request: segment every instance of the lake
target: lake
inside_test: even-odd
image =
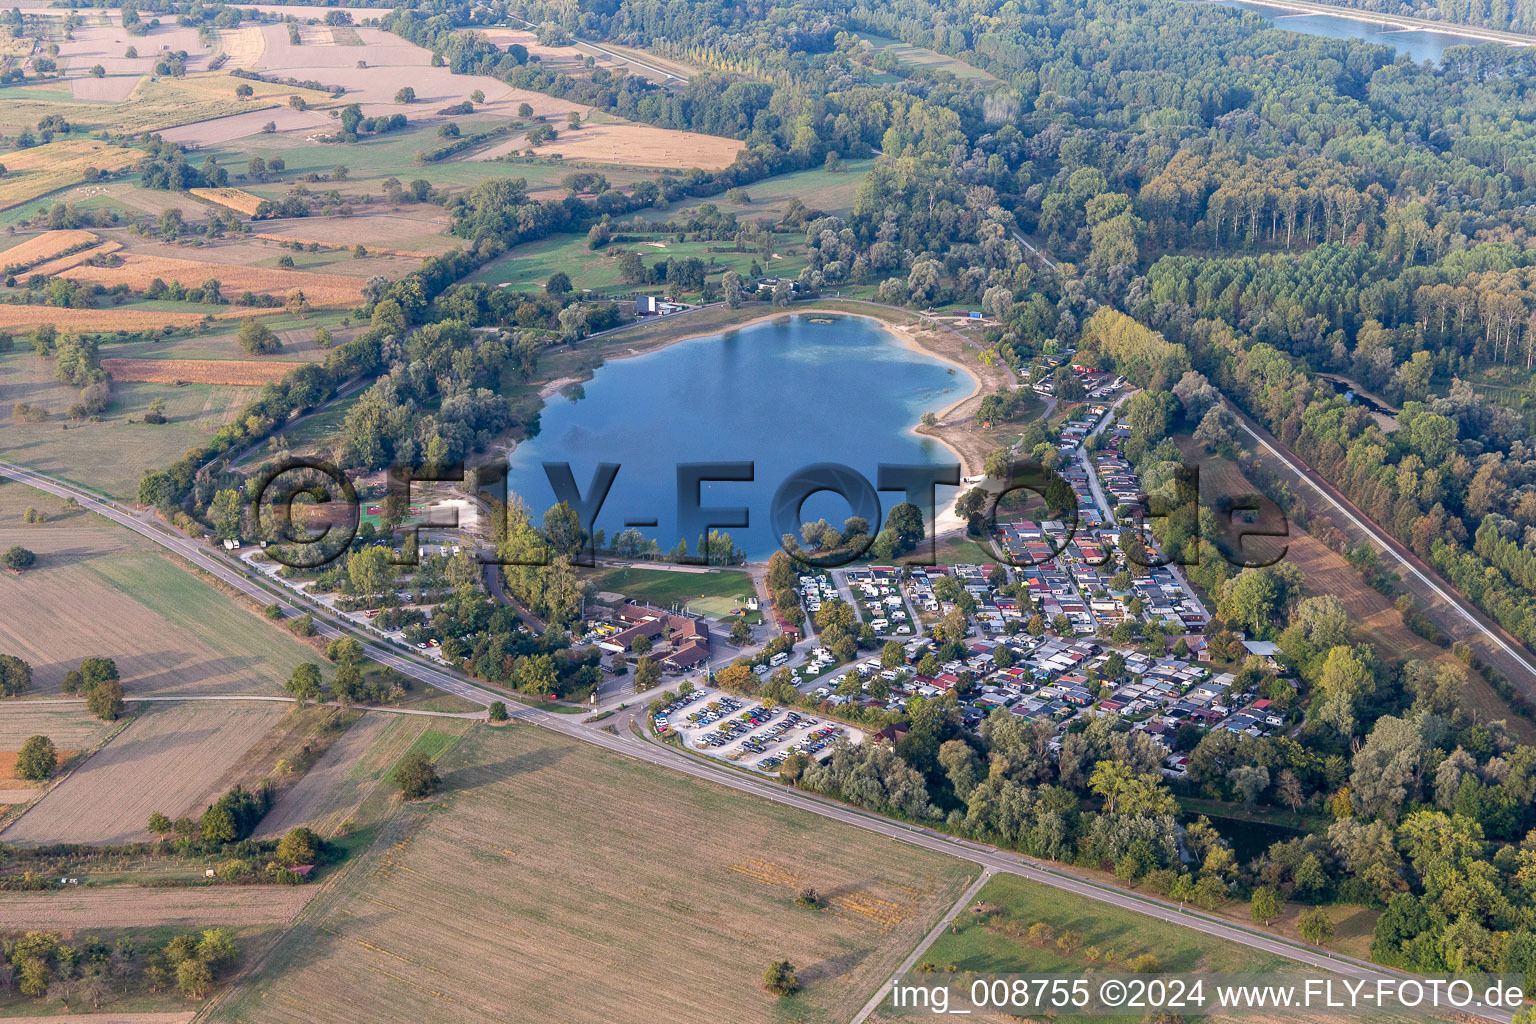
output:
[[[1408,54],[1415,62],[1430,61],[1438,63],[1447,48],[1462,45],[1476,45],[1481,41],[1448,31],[1428,30],[1405,30],[1383,27],[1380,23],[1329,14],[1298,13],[1246,0],[1217,0],[1220,6],[1232,7],[1259,13],[1274,20],[1276,27],[1292,31],[1335,39],[1352,38],[1389,46]],[[1365,12],[1359,12],[1362,19],[1370,16]]]
[[[595,524],[611,537],[631,520],[655,519],[655,527],[640,530],[669,550],[677,542],[677,464],[715,460],[755,462],[755,482],[703,482],[700,503],[703,507],[746,506],[751,527],[727,530],[752,559],[766,558],[780,543],[768,520],[774,491],[794,472],[819,461],[846,464],[874,484],[879,463],[955,463],[959,459],[943,445],[912,432],[924,411],[940,409],[970,393],[973,379],[910,347],[873,321],[854,317],[793,316],[682,343],[636,357],[608,362],[581,386],[581,397],[552,396],[541,414],[539,435],[519,445],[509,458],[509,491],[522,497],[538,518],[557,500],[541,463],[569,462],[578,490],[586,496],[598,462],[618,463],[621,467]],[[838,526],[852,513],[843,498],[823,491],[804,504],[803,520],[825,519]],[[904,499],[901,492],[880,492],[883,511]],[[697,534],[686,537],[691,552],[697,546]]]

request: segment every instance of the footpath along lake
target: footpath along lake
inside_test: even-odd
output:
[[[876,484],[878,464],[957,463],[959,458],[941,444],[913,433],[923,411],[937,411],[972,393],[973,378],[914,348],[874,321],[852,316],[797,314],[786,318],[683,342],[633,358],[612,361],[599,368],[574,400],[564,393],[551,397],[542,413],[539,435],[519,445],[509,457],[509,492],[521,496],[537,519],[557,500],[541,463],[568,462],[578,488],[585,496],[598,463],[619,463],[621,468],[596,523],[610,538],[632,520],[655,519],[656,526],[639,529],[669,550],[677,543],[677,464],[718,460],[755,462],[755,481],[703,483],[700,502],[703,507],[746,506],[750,514],[750,528],[727,530],[752,559],[766,558],[780,543],[768,520],[773,493],[794,472],[817,462],[843,463]],[[851,513],[841,496],[821,492],[804,503],[803,518],[841,524]],[[881,491],[882,515],[904,496]],[[954,489],[939,488],[940,508]],[[684,538],[693,552],[697,535]]]

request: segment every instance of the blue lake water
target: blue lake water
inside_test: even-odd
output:
[[[677,542],[677,464],[718,460],[755,462],[755,481],[702,483],[702,507],[746,506],[751,527],[727,530],[751,558],[766,558],[780,543],[768,520],[774,491],[794,472],[817,462],[843,463],[876,484],[878,464],[953,463],[959,459],[942,445],[912,432],[924,411],[937,410],[967,395],[973,387],[971,378],[910,347],[872,321],[854,317],[828,317],[830,324],[796,316],[680,343],[642,356],[609,362],[597,370],[576,401],[556,394],[542,411],[540,435],[520,444],[509,458],[508,491],[521,497],[538,518],[557,500],[541,463],[568,462],[578,489],[586,496],[598,462],[618,463],[621,467],[595,525],[613,536],[630,520],[655,518],[656,528],[639,528],[669,550]],[[805,501],[803,520],[823,518],[839,526],[850,514],[847,501],[824,491]],[[879,493],[883,511],[904,499],[901,491]],[[685,537],[692,552],[698,534]],[[940,488],[941,503],[953,489]]]
[[[1438,63],[1447,47],[1463,45],[1476,45],[1481,41],[1448,31],[1428,30],[1400,30],[1374,22],[1341,15],[1298,13],[1246,0],[1216,0],[1220,5],[1252,11],[1273,19],[1277,28],[1329,38],[1353,38],[1392,47],[1409,55],[1415,62],[1430,61]],[[1369,19],[1368,12],[1358,12],[1361,19]]]

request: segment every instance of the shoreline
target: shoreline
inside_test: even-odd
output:
[[[686,342],[742,330],[789,318],[820,313],[865,319],[876,323],[895,339],[902,347],[932,359],[968,377],[972,385],[970,391],[941,408],[928,410],[941,420],[982,393],[983,382],[974,370],[953,358],[922,345],[908,329],[919,326],[915,323],[902,323],[866,312],[813,304],[800,308],[779,309],[733,324],[684,332],[675,337],[650,340],[603,358],[604,363],[640,357]],[[920,422],[907,428],[911,434],[937,441],[953,453],[962,466],[962,475],[974,475],[965,453],[944,435],[943,427],[922,429]],[[566,376],[546,382],[539,389],[539,397],[546,401],[573,383],[582,383],[593,378],[590,371],[586,376]],[[514,440],[504,453],[510,455],[518,444]],[[914,320],[919,314],[906,314]],[[838,300],[855,303],[861,300]]]
[[[676,336],[643,339],[623,349],[601,356],[601,363],[582,374],[558,377],[541,384],[537,393],[543,404],[570,385],[590,381],[602,364],[651,354],[681,343],[707,338],[800,316],[826,315],[858,318],[874,322],[899,345],[943,365],[970,379],[970,389],[941,408],[929,409],[939,422],[928,428],[919,421],[904,428],[910,435],[938,442],[954,456],[961,468],[962,480],[981,471],[980,465],[950,436],[961,433],[959,425],[942,422],[968,403],[981,398],[985,382],[973,368],[945,353],[921,343],[918,331],[938,329],[934,326],[924,327],[921,314],[892,310],[884,317],[875,311],[851,310],[831,302],[868,304],[861,300],[814,300],[801,308],[780,308],[734,323],[689,329],[683,324]],[[966,489],[962,481],[951,501],[935,508],[934,537],[939,537],[966,525],[954,512],[954,504]],[[509,459],[521,443],[519,438],[513,438],[491,449],[491,459]],[[617,349],[622,337],[613,335],[612,342]]]

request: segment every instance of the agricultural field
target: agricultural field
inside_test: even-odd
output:
[[[237,188],[194,188],[187,190],[190,194],[244,214],[248,216],[254,216],[264,199]]]
[[[557,138],[536,150],[538,157],[650,168],[719,170],[730,165],[746,144],[738,140],[629,123],[588,123],[576,130],[562,125]],[[467,160],[485,161],[526,149],[529,145],[524,135],[517,135],[505,143],[471,154]]]
[[[88,130],[102,129],[130,133],[153,132],[271,108],[285,107],[291,95],[302,95],[312,107],[331,103],[331,94],[291,86],[249,81],[255,95],[241,100],[234,92],[242,80],[222,72],[192,72],[184,77],[142,78],[121,102],[76,102],[71,92],[66,103],[35,93],[29,98],[24,90],[10,97],[0,113],[0,122],[18,129],[57,114]]]
[[[360,304],[363,279],[359,277],[243,265],[236,263],[214,262],[131,253],[122,256],[120,265],[107,267],[84,264],[63,271],[58,276],[88,284],[100,284],[109,288],[124,284],[135,292],[141,292],[157,279],[167,284],[178,282],[188,288],[198,287],[210,279],[219,280],[224,298],[232,298],[246,291],[278,298],[286,298],[301,291],[311,306],[318,308],[348,308]],[[250,310],[240,310],[246,316]]]
[[[281,340],[282,348],[274,354],[254,359],[238,345],[238,332],[230,330],[232,323],[219,324],[222,333],[184,335],[176,334],[152,340],[115,342],[103,348],[105,359],[215,361],[243,361],[282,365],[286,371],[296,362],[322,361],[329,352],[314,343],[317,327],[324,326],[334,331],[332,347],[348,339],[355,330],[340,326],[336,315],[318,313],[307,319],[274,315],[263,320]]]
[[[792,199],[799,199],[806,208],[844,217],[854,208],[858,190],[874,165],[874,159],[845,161],[842,170],[834,171],[818,168],[781,175],[753,183],[744,188],[751,202],[746,203],[731,202],[723,194],[707,200],[722,210],[736,214],[740,223],[749,224],[763,217],[776,222],[784,217]],[[648,220],[685,219],[699,204],[690,200],[678,206],[646,212]]]
[[[997,875],[987,882],[970,904],[921,956],[918,964],[929,963],[942,972],[1011,973],[1079,975],[1091,970],[1125,973],[1124,963],[1148,953],[1158,960],[1158,973],[1240,973],[1271,974],[1284,968],[1290,961],[1206,936],[1190,929],[1170,928],[1149,917],[1068,894],[1042,884],[1011,875]],[[1079,938],[1074,950],[1066,953],[1052,941],[1030,940],[1028,930],[1037,923],[1047,925],[1055,937],[1069,931]],[[869,1019],[884,1022],[912,1020],[884,1006]],[[1102,1016],[1093,1019],[1128,1024],[1141,1019],[1139,1015]],[[1086,953],[1091,947],[1099,954],[1092,958]],[[972,912],[979,904],[983,913]]]
[[[202,888],[113,886],[94,889],[9,893],[0,904],[0,929],[46,929],[69,930],[84,928],[171,927],[181,928],[288,924],[318,891],[310,886],[224,886]]]
[[[119,499],[134,500],[144,468],[172,463],[194,444],[200,444],[241,413],[256,394],[251,388],[193,384],[183,385],[121,383],[113,385],[111,404],[98,420],[66,421],[66,409],[78,400],[79,390],[55,380],[51,362],[40,359],[28,349],[0,354],[0,457],[55,475]],[[166,424],[145,424],[144,416],[155,399],[165,401]],[[41,421],[31,422],[17,416],[14,407],[21,400],[47,413]],[[23,308],[0,305],[0,310]]]
[[[244,983],[211,1014],[216,1021],[315,1023],[388,1018],[427,1022],[499,1018],[514,1004],[522,1017],[582,1022],[847,1021],[973,878],[973,867],[604,752],[532,728],[480,726],[440,757],[444,793],[427,805],[404,805]],[[783,1002],[761,989],[760,976],[768,961],[783,956],[796,963],[803,991]],[[808,885],[826,896],[821,910],[798,907],[794,897]]]
[[[133,166],[143,159],[143,152],[90,139],[70,139],[7,153],[4,161],[7,173],[0,180],[0,210],[9,209],[53,192],[89,180],[88,168],[103,172],[116,172]]]
[[[100,241],[100,236],[86,230],[57,230],[43,232],[26,239],[0,253],[0,265],[17,272],[48,263],[71,251],[92,247]]]
[[[115,725],[90,716],[82,707],[47,707],[13,704],[0,708],[0,805],[10,806],[29,802],[41,794],[44,784],[17,777],[15,773],[16,758],[24,741],[32,735],[44,735],[54,742],[60,769],[66,769],[83,753],[89,751],[110,734]]]
[[[217,360],[109,358],[102,360],[102,365],[115,381],[169,384],[200,384],[238,386],[258,386],[279,381],[302,363],[286,362],[265,362],[253,360]]]
[[[135,719],[118,735],[0,833],[5,842],[21,844],[75,843],[117,844],[148,839],[145,825],[151,813],[158,810],[173,818],[197,814],[229,787],[219,785],[225,769],[235,764],[284,715],[284,704],[208,702],[134,707]]]
[[[519,288],[540,287],[557,271],[568,274],[576,288],[626,296],[647,286],[623,283],[619,263],[625,252],[638,251],[647,265],[672,257],[677,259],[698,258],[710,266],[710,276],[717,278],[727,270],[734,270],[744,278],[749,276],[751,264],[758,258],[756,252],[712,251],[729,249],[731,242],[677,242],[670,236],[656,235],[657,240],[610,245],[600,250],[591,250],[584,236],[558,235],[516,246],[505,255],[485,265],[468,279]],[[805,264],[803,254],[785,253],[784,259],[771,261],[773,273],[794,276]]]
[[[278,836],[295,826],[306,825],[324,837],[335,836],[348,821],[355,820],[365,802],[388,791],[385,781],[393,766],[430,731],[442,737],[468,728],[468,722],[375,712],[362,714],[301,779],[282,793],[257,829],[256,836]]]
[[[301,661],[322,661],[316,652],[165,557],[146,540],[83,511],[67,511],[17,483],[0,484],[0,548],[22,543],[37,554],[37,564],[21,576],[0,573],[0,602],[7,610],[8,651],[33,664],[33,697],[59,697],[64,674],[87,656],[106,655],[115,658],[128,696],[283,694],[282,684]],[[50,521],[40,525],[22,524],[23,510],[32,505],[50,513]]]
[[[631,568],[617,568],[600,572],[589,578],[598,593],[618,594],[664,608],[680,606],[718,618],[726,617],[745,606],[740,602],[756,594],[750,574],[738,571],[690,572]]]

